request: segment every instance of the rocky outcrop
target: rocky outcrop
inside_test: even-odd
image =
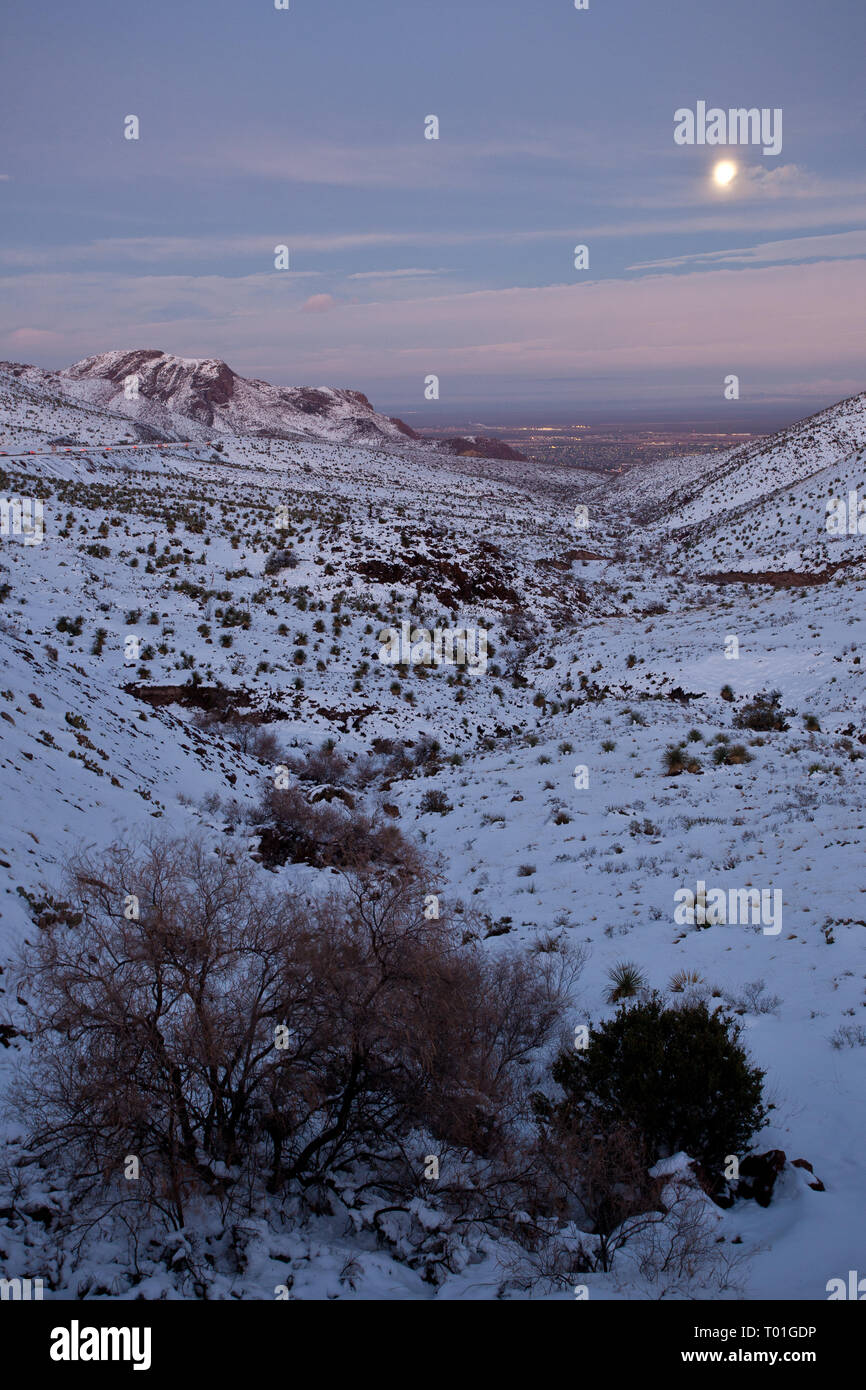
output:
[[[527,461],[526,456],[502,441],[494,438],[482,436],[455,436],[437,440],[437,447],[443,451],[459,457],[478,457],[523,462]]]
[[[134,421],[162,428],[190,420],[201,426],[236,434],[278,439],[313,438],[337,443],[392,444],[420,438],[408,425],[376,412],[366,395],[357,390],[329,387],[279,387],[259,379],[242,377],[219,358],[182,358],[154,348],[107,352],[85,358],[53,376],[65,393],[131,417]]]

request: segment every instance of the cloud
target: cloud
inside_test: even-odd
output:
[[[657,271],[640,277],[539,287],[517,286],[365,303],[337,302],[327,295],[328,308],[339,308],[340,330],[335,336],[333,321],[311,307],[303,311],[287,281],[272,273],[249,277],[174,275],[132,277],[116,274],[49,272],[0,279],[8,307],[6,322],[19,325],[17,332],[50,333],[52,338],[31,339],[43,365],[57,365],[114,347],[133,347],[158,343],[183,356],[221,356],[239,371],[286,383],[303,384],[306,380],[412,395],[417,388],[420,402],[424,376],[440,374],[444,403],[472,383],[529,397],[556,382],[562,397],[590,392],[598,399],[615,399],[631,392],[633,383],[663,400],[686,396],[695,384],[721,398],[723,376],[735,371],[740,377],[743,400],[771,385],[782,391],[796,381],[860,381],[862,375],[862,304],[866,302],[866,260]],[[287,334],[291,334],[292,360],[296,364],[290,383],[284,381]],[[0,336],[0,356],[19,341],[15,333]],[[186,313],[153,306],[184,306]]]
[[[346,277],[350,280],[394,280],[408,278],[417,278],[438,276],[447,272],[441,269],[404,268],[406,269],[391,269],[375,270],[352,273]]]
[[[627,269],[632,270],[671,268],[682,266],[709,266],[721,264],[776,264],[813,259],[823,260],[866,257],[866,229],[862,228],[850,231],[761,243],[750,247],[685,254],[676,257],[636,263]]]
[[[337,303],[336,299],[330,294],[319,294],[309,297],[302,305],[300,311],[304,313],[314,313],[319,314],[327,312],[335,307]]]
[[[219,259],[244,258],[261,266],[273,267],[274,247],[279,243],[289,245],[290,254],[313,252],[332,253],[358,250],[399,247],[484,245],[493,242],[518,245],[549,240],[573,240],[574,228],[537,228],[507,231],[499,226],[490,229],[470,232],[426,229],[399,231],[390,230],[350,231],[339,233],[280,233],[273,236],[253,234],[224,237],[205,236],[105,238],[83,243],[63,244],[62,253],[64,264],[89,264],[101,269],[112,260],[136,264],[177,264],[191,260],[199,265]],[[57,261],[58,252],[52,247],[36,248],[29,246],[0,249],[0,264],[10,268],[35,269]],[[430,275],[442,273],[434,268],[402,271],[374,271],[359,273],[371,276]],[[279,273],[297,278],[314,276],[323,273],[317,269],[292,270]]]
[[[178,152],[182,164],[220,173],[271,180],[361,188],[447,188],[476,191],[482,178],[486,184],[510,185],[516,165],[524,175],[541,178],[622,167],[624,152],[588,128],[533,129],[525,126],[503,137],[469,139],[457,123],[442,115],[440,140],[425,139],[423,119],[410,124],[408,139],[396,142],[388,130],[372,130],[363,142],[352,145],[342,136],[336,140],[274,141],[272,130],[246,128],[240,135],[236,127],[220,136],[209,149],[198,143]],[[640,152],[632,147],[628,156],[637,162]]]
[[[0,250],[0,265],[12,270],[39,270],[62,259],[63,264],[104,268],[107,263],[176,266],[232,261],[240,269],[254,273],[254,266],[272,271],[275,245],[288,244],[293,263],[296,256],[428,247],[441,249],[479,246],[518,247],[559,241],[568,248],[580,241],[634,239],[653,236],[684,237],[716,233],[781,231],[792,234],[812,229],[863,225],[863,196],[841,201],[803,202],[784,207],[778,201],[733,203],[723,206],[704,189],[699,203],[688,203],[689,210],[673,214],[674,199],[666,203],[666,215],[529,228],[449,229],[444,228],[351,230],[343,232],[293,232],[280,228],[272,234],[244,234],[231,236],[141,237],[102,238],[77,244],[9,247]],[[370,270],[351,273],[349,279],[432,277],[446,272],[439,268],[412,268],[404,270]],[[320,267],[279,271],[281,277],[297,281],[326,274]],[[667,261],[636,262],[630,269],[682,262],[673,256]],[[715,252],[694,255],[696,266],[702,256],[715,257]]]
[[[60,332],[44,329],[24,327],[13,330],[7,336],[6,340],[11,347],[29,350],[33,349],[56,348],[64,342],[64,335]]]

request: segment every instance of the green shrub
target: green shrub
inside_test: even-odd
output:
[[[561,1123],[571,1125],[583,1118],[597,1118],[602,1125],[624,1120],[643,1137],[652,1156],[661,1158],[682,1150],[717,1174],[727,1154],[746,1154],[753,1134],[764,1125],[767,1113],[763,1100],[763,1072],[752,1065],[740,1042],[740,1024],[718,1011],[711,1013],[704,1001],[670,1008],[657,992],[647,999],[631,1005],[621,1004],[615,1018],[590,1029],[589,1047],[580,1051],[562,1051],[553,1066],[553,1077],[566,1094],[558,1109]]]

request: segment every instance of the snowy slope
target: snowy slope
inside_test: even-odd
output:
[[[98,353],[56,373],[20,364],[0,363],[0,369],[19,376],[25,382],[86,405],[94,406],[177,438],[190,436],[190,422],[194,423],[193,437],[208,438],[214,431],[285,438],[316,438],[351,443],[401,443],[417,437],[409,427],[377,413],[363,393],[329,387],[278,388],[260,380],[243,378],[218,359],[185,359],[153,349]]]
[[[648,466],[613,480],[513,461],[442,457],[431,450],[254,437],[271,399],[247,382],[212,407],[224,449],[109,454],[98,449],[130,436],[113,383],[99,368],[72,379],[30,369],[0,373],[3,448],[44,452],[5,463],[2,493],[43,498],[46,530],[41,546],[0,538],[0,752],[8,796],[0,844],[0,953],[7,959],[31,926],[23,893],[54,882],[72,851],[158,828],[255,850],[252,810],[273,773],[273,758],[240,749],[225,727],[197,725],[189,682],[233,691],[243,709],[264,711],[281,749],[314,749],[331,736],[349,760],[348,786],[371,810],[388,802],[400,826],[442,857],[446,901],[486,917],[490,952],[563,934],[590,948],[573,1021],[604,1018],[608,970],[627,957],[663,990],[678,969],[697,971],[699,992],[736,1005],[775,1107],[757,1145],[809,1160],[826,1190],[810,1189],[802,1170],[787,1168],[768,1210],[745,1201],[720,1214],[720,1232],[749,1256],[744,1297],[823,1299],[827,1279],[861,1266],[866,1235],[866,1109],[862,1081],[866,1018],[866,932],[863,667],[866,538],[820,535],[826,495],[863,482],[864,396],[732,455]],[[438,1288],[334,1218],[292,1233],[251,1222],[243,1274],[216,1258],[212,1297],[268,1297],[290,1268],[296,1297],[491,1298],[508,1285],[502,1251],[492,1240]],[[414,624],[484,627],[491,643],[486,673],[413,672],[400,676],[378,659],[380,630],[410,617]],[[680,926],[674,920],[674,892],[699,880],[725,887],[780,887],[785,909],[778,935],[750,925]],[[121,1244],[107,1240],[77,1268],[57,1269],[57,1288],[98,1296],[133,1297]],[[388,781],[351,779],[379,738],[411,750],[432,735],[442,753]],[[179,412],[213,375],[202,362],[173,389],[149,427],[212,437]],[[760,735],[733,726],[748,697],[777,688],[789,728]],[[0,1241],[22,1263],[50,1259],[35,1222],[25,1243],[17,1227]],[[592,1297],[649,1296],[632,1277],[591,1275]],[[684,741],[699,759],[696,774],[664,776],[664,749]],[[822,580],[805,586],[743,584],[735,574],[790,571]],[[317,871],[290,863],[275,872],[287,890],[317,891]],[[156,1259],[143,1287],[144,1296],[179,1295],[175,1277]],[[747,745],[751,762],[716,765],[719,736]],[[266,574],[264,561],[277,546],[293,548],[297,565]],[[443,790],[452,809],[438,816],[420,810],[425,790]],[[52,454],[51,441],[68,437],[94,446],[80,457]],[[335,429],[356,408],[348,398],[327,409]],[[576,505],[589,506],[588,528],[575,529]],[[46,1174],[42,1202],[62,1201]],[[576,766],[588,769],[588,787],[575,786]],[[18,1045],[0,1052],[7,1073]]]

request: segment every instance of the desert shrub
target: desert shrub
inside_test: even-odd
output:
[[[332,739],[325,739],[318,749],[312,749],[303,754],[288,754],[284,760],[289,769],[299,778],[304,781],[342,785],[348,780],[349,763],[345,756],[336,748]]]
[[[836,1050],[840,1050],[844,1048],[866,1047],[866,1029],[861,1025],[854,1025],[846,1024],[839,1027],[830,1039],[831,1046]]]
[[[740,1024],[719,1012],[710,1013],[704,1001],[668,1008],[658,993],[641,1002],[620,1006],[615,1018],[591,1029],[588,1049],[560,1053],[552,1073],[566,1094],[558,1112],[563,1123],[572,1123],[574,1116],[597,1116],[604,1124],[624,1120],[642,1135],[653,1158],[668,1156],[682,1149],[712,1170],[717,1172],[727,1153],[746,1153],[753,1133],[763,1125],[766,1114],[762,1096],[763,1072],[752,1066],[740,1042]]]
[[[419,804],[419,811],[423,814],[429,813],[448,814],[453,808],[444,791],[437,789],[428,789],[423,795]]]
[[[725,742],[719,742],[713,750],[713,760],[716,765],[739,765],[753,761],[753,756],[743,744],[729,744]]]
[[[298,559],[295,553],[289,549],[275,549],[268,554],[264,566],[264,573],[268,575],[274,575],[285,569],[294,569],[298,564]]]
[[[564,1124],[543,1097],[536,1097],[539,1131],[536,1155],[536,1188],[546,1211],[555,1213],[555,1224],[544,1227],[545,1239],[537,1242],[517,1263],[522,1287],[567,1287],[574,1284],[575,1273],[586,1271],[609,1272],[620,1259],[658,1292],[656,1296],[707,1297],[709,1290],[721,1292],[735,1287],[734,1278],[739,1260],[718,1238],[718,1220],[696,1174],[683,1169],[670,1176],[650,1176],[651,1158],[645,1139],[624,1119],[605,1124],[597,1116],[570,1115]]]
[[[786,717],[786,712],[781,709],[781,694],[778,690],[759,694],[737,711],[734,717],[734,726],[738,728],[746,728],[757,731],[785,731],[789,726]]]
[[[572,1252],[571,1269],[609,1271],[618,1250],[649,1222],[659,1219],[659,1193],[663,1183],[648,1176],[651,1163],[643,1138],[625,1122],[615,1122],[606,1127],[574,1112],[566,1119],[552,1111],[541,1096],[536,1097],[539,1126],[536,1156],[539,1172],[539,1191],[546,1208],[562,1222],[572,1221],[596,1239],[581,1241],[577,1252]]]
[[[386,1208],[423,1188],[422,1173],[411,1158],[412,1136],[419,1132],[497,1169],[497,1193],[510,1185],[528,1200],[511,1156],[530,1111],[528,1062],[552,1039],[573,974],[566,952],[491,956],[464,939],[464,927],[426,919],[415,873],[379,866],[375,872],[346,872],[343,891],[315,903],[264,887],[253,865],[191,841],[155,841],[138,853],[121,846],[71,869],[70,912],[46,921],[22,954],[17,983],[33,1044],[31,1065],[18,1082],[16,1100],[33,1154],[70,1174],[76,1200],[123,1206],[130,1215],[160,1212],[170,1225],[183,1226],[192,1203],[208,1196],[230,1210],[251,1211],[258,1199],[316,1192],[360,1163]],[[123,1181],[124,1155],[139,1158],[139,1181]],[[462,1192],[463,1205],[486,1200],[477,1181]],[[498,1208],[488,1203],[483,1219],[500,1220]]]
[[[295,786],[284,789],[268,788],[254,818],[261,826],[259,847],[264,863],[271,868],[290,862],[309,864],[316,867],[336,866],[361,868],[373,864],[393,867],[402,866],[420,877],[422,870],[421,859],[414,847],[391,821],[384,822],[356,811],[341,799],[331,802],[309,803],[300,788]]]
[[[673,974],[669,983],[669,988],[672,993],[683,993],[702,984],[703,978],[698,971],[690,968],[682,968]]]
[[[411,751],[411,758],[415,765],[420,767],[435,763],[439,757],[441,749],[438,740],[428,735],[420,735]]]
[[[258,724],[253,720],[245,719],[233,714],[228,717],[224,724],[225,735],[239,750],[263,761],[272,762],[279,757],[279,742],[272,728]]]
[[[766,983],[762,978],[743,985],[739,996],[729,993],[725,996],[728,1006],[739,1015],[746,1014],[760,1015],[774,1013],[782,1003],[781,997],[777,995],[767,995],[766,990]]]
[[[692,753],[687,751],[683,744],[669,746],[665,752],[663,762],[665,775],[676,776],[686,771],[697,774],[700,770],[700,761]]]
[[[241,751],[264,761],[275,762],[280,754],[280,745],[273,728],[262,723],[261,715],[254,711],[243,714],[234,709],[217,707],[195,710],[192,721],[195,728],[210,733],[215,732],[226,739]],[[193,673],[193,683],[197,683],[197,673]]]

